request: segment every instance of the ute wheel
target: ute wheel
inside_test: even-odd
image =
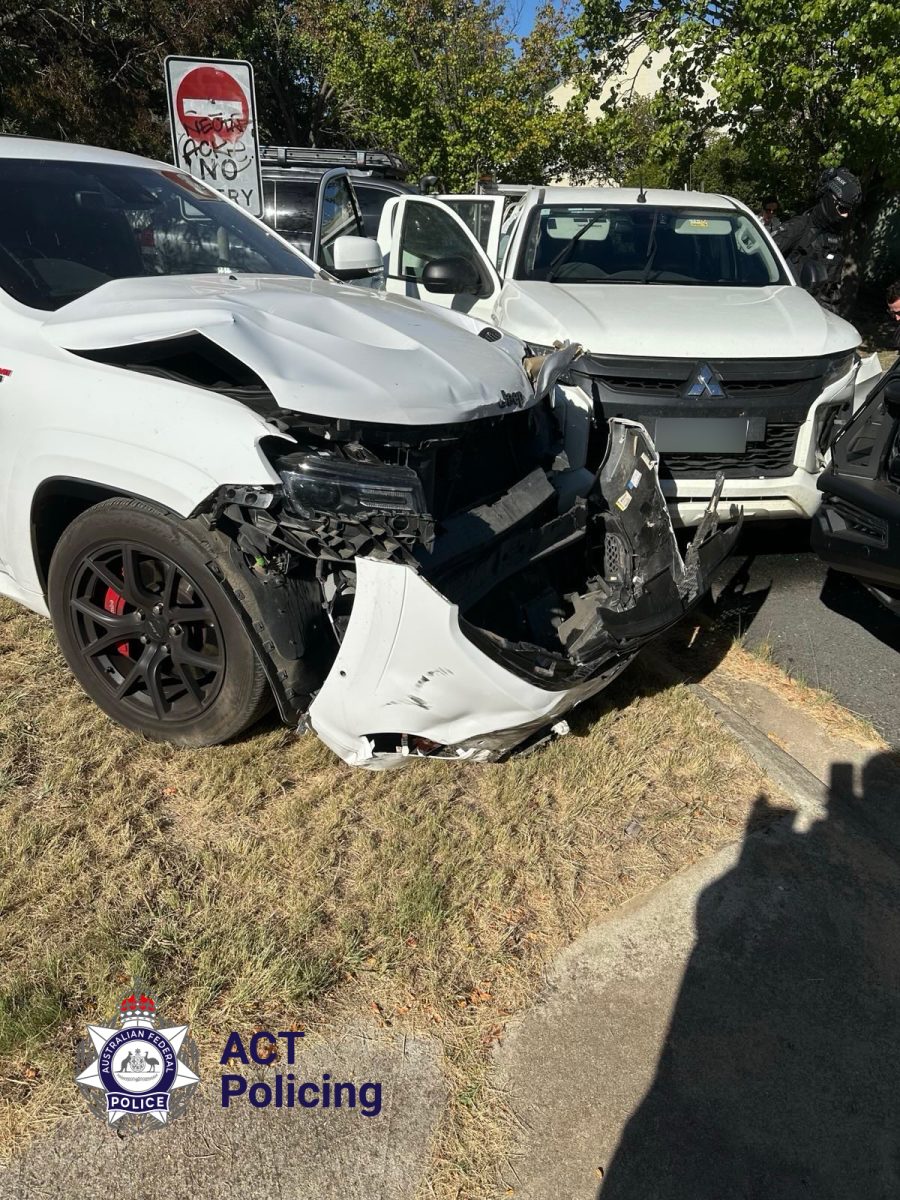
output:
[[[140,501],[117,497],[86,510],[67,527],[54,552],[49,573],[48,600],[56,634],[69,667],[89,696],[115,721],[146,736],[184,746],[203,746],[228,741],[257,720],[272,703],[264,672],[238,615],[207,565],[211,557],[187,533],[182,522]]]

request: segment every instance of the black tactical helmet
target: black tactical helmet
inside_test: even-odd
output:
[[[860,183],[856,176],[845,167],[832,167],[822,171],[817,188],[817,195],[820,210],[827,224],[838,226],[850,216],[854,207],[859,203],[862,197],[862,191]]]

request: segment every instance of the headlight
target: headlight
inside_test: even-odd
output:
[[[425,515],[427,509],[421,481],[411,468],[364,463],[317,455],[298,455],[279,460],[278,466],[289,508],[299,516],[308,517],[322,513],[352,518],[382,513],[394,515]]]
[[[859,361],[855,351],[850,352],[834,357],[828,364],[822,383],[823,390],[849,373],[855,364]]]

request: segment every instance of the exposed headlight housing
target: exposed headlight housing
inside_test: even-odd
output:
[[[278,467],[284,486],[286,500],[291,511],[302,517],[312,517],[318,514],[333,515],[360,519],[380,513],[392,516],[426,515],[427,508],[422,484],[417,474],[408,467],[364,463],[323,455],[296,455],[279,460]]]
[[[828,365],[822,381],[823,390],[850,373],[856,363],[858,365],[859,359],[855,351],[849,352],[833,357]]]

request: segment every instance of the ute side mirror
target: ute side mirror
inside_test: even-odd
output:
[[[801,287],[810,292],[814,292],[823,286],[827,281],[827,271],[819,260],[811,257],[805,257],[799,266],[798,275],[798,282]]]
[[[440,294],[463,294],[467,293],[477,295],[482,291],[482,279],[477,267],[468,258],[461,256],[450,256],[434,259],[427,263],[422,272],[421,281],[426,290]]]
[[[383,270],[383,256],[378,242],[373,239],[352,235],[342,235],[335,239],[332,247],[333,265],[329,271],[340,279],[349,281],[369,278]]]

